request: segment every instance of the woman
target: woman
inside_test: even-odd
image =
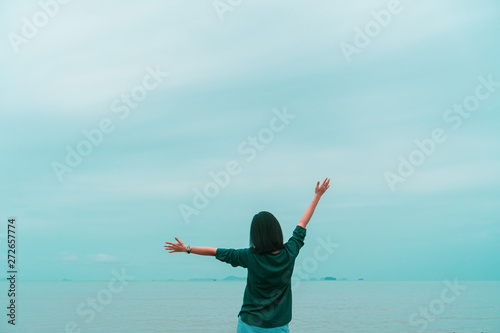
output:
[[[242,249],[233,249],[187,246],[176,237],[177,243],[166,242],[165,248],[169,253],[182,252],[213,256],[217,259],[230,264],[234,267],[240,266],[248,269],[247,282],[244,294],[243,304],[238,315],[237,333],[256,332],[289,332],[288,324],[292,318],[292,302],[291,279],[296,258],[300,249],[304,244],[307,226],[321,197],[329,187],[330,178],[325,178],[322,184],[318,181],[316,186],[314,198],[306,210],[295,229],[291,238],[284,245],[281,226],[272,213],[261,211],[253,217],[250,233],[250,248]]]

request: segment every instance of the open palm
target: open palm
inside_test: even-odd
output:
[[[318,181],[316,186],[315,193],[317,195],[322,196],[329,187],[330,178],[325,178],[325,179],[321,185],[320,186],[320,182]]]
[[[177,243],[165,242],[166,244],[170,244],[168,245],[164,245],[165,250],[169,250],[169,253],[178,252],[187,252],[187,248],[185,244],[176,237],[175,238],[177,241]]]

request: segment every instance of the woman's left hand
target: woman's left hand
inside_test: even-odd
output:
[[[170,250],[169,253],[178,252],[187,252],[187,246],[181,241],[176,237],[175,238],[178,242],[179,243],[164,242],[167,244],[171,244],[169,245],[164,245],[165,249],[166,250]]]

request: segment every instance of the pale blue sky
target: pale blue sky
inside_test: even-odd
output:
[[[401,1],[400,10],[370,43],[347,61],[339,45],[354,42],[356,26],[362,28],[374,18],[369,13],[387,8],[388,1],[244,2],[220,18],[211,2],[121,1],[118,6],[95,1],[73,1],[61,7],[51,20],[15,52],[8,33],[22,34],[24,16],[30,19],[41,10],[36,0],[4,4],[0,13],[0,61],[4,64],[0,81],[2,171],[1,229],[11,215],[18,219],[18,265],[21,280],[97,280],[110,278],[112,269],[126,268],[129,273],[144,280],[245,276],[245,269],[234,268],[213,258],[165,252],[162,245],[176,236],[191,246],[247,248],[251,218],[261,210],[271,211],[280,220],[286,241],[311,200],[316,180],[332,177],[332,185],[319,204],[307,232],[306,243],[295,266],[303,268],[314,259],[319,238],[329,238],[340,246],[307,274],[311,277],[333,276],[351,279],[391,280],[500,279],[500,153],[500,86],[490,93],[456,130],[442,117],[449,109],[475,93],[481,76],[500,83],[499,4],[494,1]],[[187,224],[179,210],[179,204],[192,205],[193,193],[210,181],[209,172],[218,172],[235,159],[243,170]],[[407,158],[417,147],[413,141],[428,139],[435,128],[441,128],[447,136],[404,183],[397,183],[393,192],[383,176],[387,172],[397,172],[399,155]],[[67,145],[74,149],[84,139],[83,130],[93,130],[107,117],[115,127],[71,173],[64,174],[61,183],[52,167],[53,162],[65,163]],[[142,83],[148,67],[170,73],[124,120],[111,110],[113,103]],[[237,148],[268,125],[275,110],[285,110],[296,117],[249,162]],[[0,262],[6,264],[5,238],[1,238]]]

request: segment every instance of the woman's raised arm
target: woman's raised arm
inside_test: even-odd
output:
[[[316,186],[314,198],[306,210],[299,222],[298,225],[304,228],[306,228],[306,227],[310,220],[321,197],[329,187],[330,178],[326,178],[323,182],[320,187],[320,182],[318,181]]]

